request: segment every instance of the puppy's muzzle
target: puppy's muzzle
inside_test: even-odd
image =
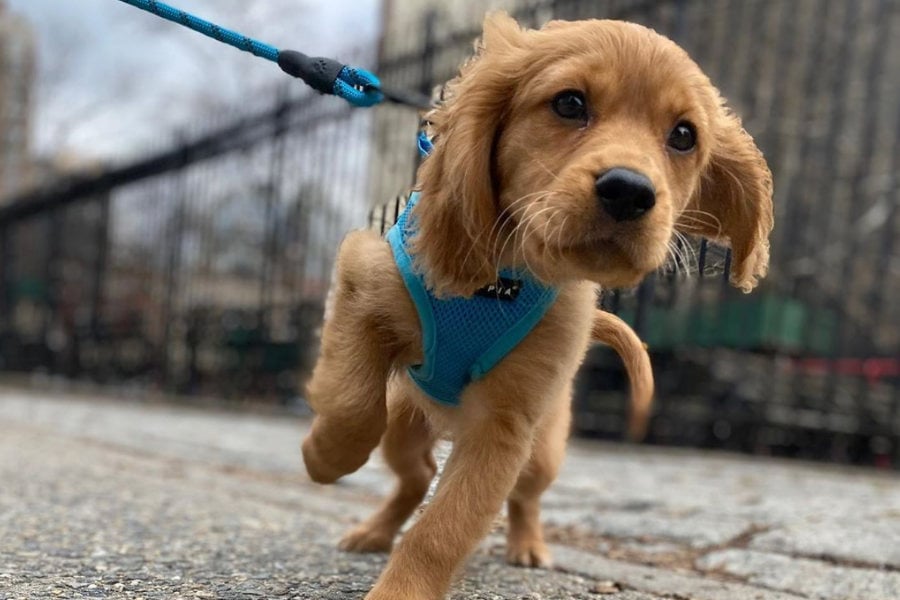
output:
[[[602,173],[596,180],[595,187],[599,200],[605,212],[618,222],[636,220],[654,207],[656,198],[655,189],[651,181],[643,174],[626,168],[616,167]]]

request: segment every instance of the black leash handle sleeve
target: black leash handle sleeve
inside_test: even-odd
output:
[[[311,87],[324,94],[333,94],[335,82],[345,66],[336,60],[322,57],[310,57],[300,52],[291,50],[281,50],[278,56],[278,65],[286,73],[302,80]]]

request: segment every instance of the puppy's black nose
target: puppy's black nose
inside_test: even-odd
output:
[[[629,169],[618,167],[609,170],[601,174],[596,181],[595,188],[601,204],[606,212],[618,222],[638,219],[655,205],[655,190],[653,184],[645,175]]]

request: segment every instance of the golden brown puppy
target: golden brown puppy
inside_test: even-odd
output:
[[[539,31],[525,31],[504,14],[489,15],[476,56],[449,85],[446,101],[431,115],[435,148],[417,173],[421,200],[413,211],[419,230],[410,241],[416,265],[435,294],[467,297],[496,280],[499,268],[525,265],[538,280],[557,287],[559,296],[533,330],[492,371],[463,390],[459,407],[441,406],[424,395],[404,371],[423,360],[421,324],[388,244],[373,232],[353,232],[343,242],[338,259],[333,312],[324,329],[321,354],[308,387],[308,398],[317,415],[302,451],[311,478],[327,484],[361,467],[380,441],[385,459],[400,480],[381,510],[346,536],[341,547],[354,551],[387,551],[407,518],[423,498],[436,469],[430,451],[437,436],[450,437],[455,443],[435,496],[395,549],[382,575],[367,597],[371,600],[435,600],[444,596],[457,569],[486,533],[505,500],[509,503],[508,559],[517,565],[540,566],[550,562],[539,519],[539,498],[558,473],[569,428],[571,383],[592,335],[620,341],[620,352],[635,353],[636,338],[614,336],[624,329],[595,310],[597,287],[632,285],[664,262],[676,228],[731,243],[734,254],[731,282],[748,292],[767,271],[769,233],[772,227],[771,176],[760,152],[700,69],[674,43],[639,25],[610,21],[552,22]]]

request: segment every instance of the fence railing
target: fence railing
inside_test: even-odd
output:
[[[126,380],[177,392],[240,396],[285,396],[296,391],[296,366],[310,359],[303,354],[315,348],[315,333],[335,245],[344,231],[363,222],[368,201],[365,186],[371,117],[320,97],[283,95],[272,105],[206,134],[190,137],[173,149],[93,176],[68,178],[0,207],[0,318],[3,368],[18,371],[37,371],[111,382]]]
[[[895,0],[724,0],[712,3],[699,0],[558,0],[525,4],[515,12],[522,22],[536,26],[550,18],[622,17],[654,27],[683,45],[723,90],[765,152],[775,177],[776,216],[771,275],[750,297],[731,291],[720,276],[728,256],[714,246],[695,246],[689,264],[661,271],[639,288],[605,294],[602,305],[631,321],[651,347],[659,392],[650,441],[884,465],[900,465],[900,307],[893,299],[900,294],[900,110],[900,3]],[[284,93],[256,103],[226,125],[211,123],[184,133],[171,149],[86,176],[66,178],[0,205],[0,366],[3,370],[234,398],[292,398],[298,393],[299,374],[314,358],[323,302],[337,245],[345,230],[365,225],[368,213],[410,186],[416,162],[417,115],[395,106],[355,112],[331,98]],[[388,39],[377,72],[387,84],[427,92],[453,75],[478,31],[450,26],[445,15],[431,11],[404,40]],[[620,436],[625,405],[624,376],[615,356],[600,348],[589,355],[576,394],[576,429],[587,435]],[[391,222],[390,206],[372,215]]]

